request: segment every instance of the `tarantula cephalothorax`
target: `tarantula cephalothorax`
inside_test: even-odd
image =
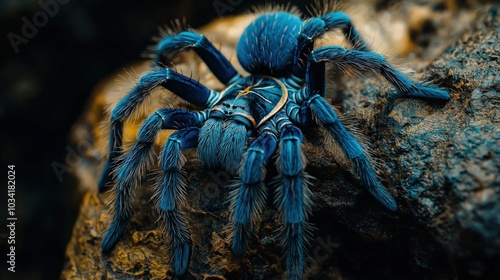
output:
[[[325,102],[325,62],[342,69],[347,67],[357,73],[375,72],[387,79],[402,95],[447,100],[451,96],[445,91],[413,82],[396,70],[379,54],[372,52],[353,26],[348,16],[341,12],[332,12],[303,21],[295,13],[288,11],[264,12],[246,28],[237,45],[237,56],[242,67],[251,74],[243,78],[210,41],[193,31],[185,31],[162,39],[158,44],[155,63],[167,64],[174,54],[185,49],[193,49],[227,88],[221,92],[212,91],[199,83],[168,68],[161,68],[144,75],[130,92],[112,111],[111,120],[109,157],[99,183],[101,192],[113,177],[110,173],[117,168],[113,220],[102,241],[102,251],[111,250],[122,234],[132,214],[131,207],[134,187],[148,162],[157,133],[163,129],[177,129],[166,141],[161,159],[162,174],[155,192],[157,209],[169,240],[173,245],[173,267],[176,274],[183,275],[189,263],[191,239],[187,224],[180,207],[185,200],[185,178],[182,170],[185,160],[182,151],[196,147],[201,163],[208,168],[222,167],[239,178],[234,190],[230,196],[233,228],[232,249],[237,256],[243,254],[248,245],[250,234],[257,218],[265,206],[266,188],[263,184],[266,162],[275,152],[279,154],[276,162],[279,178],[275,194],[275,202],[282,219],[286,262],[287,279],[302,279],[304,262],[304,243],[307,219],[311,204],[305,167],[306,163],[301,148],[303,137],[301,127],[321,126],[330,134],[352,163],[361,184],[384,206],[393,211],[397,208],[395,201],[378,180],[368,156],[359,143],[344,126],[329,103]],[[167,108],[158,110],[145,121],[140,130],[136,143],[121,165],[116,163],[123,153],[121,136],[124,122],[154,88],[164,87],[186,101],[205,109],[196,111]],[[312,50],[315,39],[334,28],[340,28],[353,49],[336,46],[326,46]]]

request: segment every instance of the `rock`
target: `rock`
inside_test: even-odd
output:
[[[378,78],[346,79],[338,88],[340,95],[331,97],[336,101],[340,100],[340,108],[366,138],[379,165],[379,174],[385,185],[395,197],[399,206],[398,212],[391,213],[378,204],[356,181],[348,170],[350,166],[318,130],[305,131],[307,143],[304,148],[308,162],[307,171],[316,178],[312,187],[315,205],[311,220],[317,228],[314,232],[309,251],[307,276],[311,279],[363,279],[368,278],[413,279],[454,279],[459,278],[498,279],[500,272],[495,265],[500,263],[500,102],[499,52],[499,21],[498,7],[492,9],[453,46],[422,71],[423,79],[439,84],[453,93],[450,102],[438,102],[408,98],[396,98],[395,90]],[[230,181],[223,171],[202,169],[193,150],[186,154],[186,171],[188,175],[188,204],[185,209],[193,241],[191,261],[185,279],[275,279],[283,277],[283,266],[277,233],[278,217],[270,197],[255,239],[243,257],[236,257],[230,251],[226,184]],[[67,259],[61,279],[169,279],[174,277],[170,262],[170,248],[156,223],[157,215],[151,205],[151,192],[147,187],[149,181],[144,179],[144,188],[137,188],[136,213],[114,250],[107,254],[100,252],[100,239],[111,217],[106,211],[108,195],[97,195],[96,190],[80,189],[85,193],[79,216],[66,252]],[[81,141],[81,135],[91,139],[94,149],[89,152],[88,163],[81,166],[82,182],[96,186],[105,149],[97,146],[101,134],[100,124],[106,117],[106,103],[119,99],[125,91],[113,98],[99,91],[94,95],[91,109],[75,128],[75,141]],[[193,69],[195,77],[200,76],[200,81],[220,88],[195,57],[187,55],[177,64],[180,69]],[[126,136],[132,144],[138,125],[148,112],[127,124]],[[232,22],[220,21],[206,31],[225,30],[239,27]],[[214,36],[228,41],[223,53],[234,58],[234,37]],[[154,108],[160,98],[165,98],[176,105],[179,101],[164,91],[152,100]],[[100,89],[110,93],[117,84],[108,82]],[[277,173],[271,163],[268,167],[268,181]],[[164,141],[167,132],[157,142]]]
[[[393,99],[394,92],[387,84],[381,88],[375,81],[369,80],[348,83],[344,96],[343,109],[348,112],[355,112],[355,117],[372,143],[376,154],[384,163],[381,170],[389,186],[397,191],[400,204],[399,219],[412,219],[411,227],[416,226],[427,233],[438,246],[432,249],[444,254],[450,263],[452,271],[459,277],[494,278],[499,276],[500,250],[500,129],[499,123],[500,85],[500,66],[498,57],[500,36],[498,31],[500,26],[497,6],[489,10],[486,17],[482,19],[453,46],[449,48],[424,71],[424,77],[446,87],[452,94],[452,100],[446,103],[404,98]],[[438,267],[429,260],[420,260],[416,254],[413,259],[422,267]],[[366,104],[360,111],[359,104]],[[430,256],[435,255],[430,252],[425,253]],[[422,246],[418,251],[424,251]]]

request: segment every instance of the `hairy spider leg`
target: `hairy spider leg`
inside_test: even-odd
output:
[[[123,123],[132,113],[135,108],[157,87],[161,86],[172,92],[181,98],[197,106],[204,107],[208,107],[213,101],[218,99],[219,93],[211,90],[194,80],[180,74],[170,69],[166,68],[153,71],[141,77],[138,83],[125,98],[124,97],[112,111],[111,116],[111,123],[108,160],[104,168],[99,181],[98,187],[101,192],[105,190],[107,184],[112,178],[110,171],[120,164],[116,162],[122,152],[122,139]]]
[[[370,72],[382,75],[388,81],[402,94],[406,96],[446,100],[450,100],[450,94],[443,90],[434,87],[412,82],[401,73],[396,70],[385,60],[384,56],[378,53],[354,50],[346,50],[345,48],[336,46],[327,46],[311,51],[308,61],[306,79],[307,90],[311,93],[317,93],[324,97],[325,93],[325,86],[324,63],[329,62],[342,71],[349,69],[359,73],[363,73]]]
[[[231,193],[231,203],[232,217],[234,224],[234,230],[232,244],[232,250],[235,255],[242,255],[248,247],[248,241],[253,229],[253,224],[262,212],[265,205],[267,194],[267,190],[263,182],[266,175],[266,165],[268,160],[276,149],[277,141],[277,130],[269,120],[258,129],[262,134],[252,142],[244,157],[241,172],[241,180],[234,186],[235,188]]]
[[[299,34],[298,44],[294,61],[294,74],[301,78],[305,76],[307,58],[313,49],[315,39],[329,31],[335,28],[341,28],[345,36],[354,49],[362,51],[370,51],[368,44],[361,36],[351,23],[351,20],[348,15],[343,12],[332,12],[319,17],[312,18],[303,23],[301,31]]]
[[[173,133],[168,139],[164,147],[162,156],[161,165],[163,172],[158,183],[158,188],[156,194],[158,211],[163,222],[163,228],[168,238],[172,243],[173,249],[173,261],[174,272],[178,275],[184,274],[189,264],[191,240],[187,222],[180,209],[186,198],[186,182],[185,173],[182,169],[187,160],[181,152],[187,149],[196,147],[198,143],[199,127],[191,127],[179,130]]]
[[[283,213],[283,244],[286,249],[286,267],[287,279],[302,279],[304,268],[304,243],[308,234],[308,229],[307,218],[311,210],[311,193],[308,187],[309,183],[307,174],[304,170],[306,165],[305,157],[302,152],[301,146],[303,141],[303,136],[301,130],[292,124],[286,117],[283,110],[278,116],[277,123],[280,133],[280,139],[279,148],[280,154],[276,163],[279,174],[280,183],[277,186],[275,196],[275,203],[280,212]]]
[[[412,82],[401,73],[397,71],[386,61],[382,55],[372,52],[353,50],[347,50],[343,47],[327,46],[311,51],[306,68],[306,91],[311,96],[302,104],[300,109],[292,110],[305,110],[309,108],[311,112],[333,137],[346,154],[353,162],[355,171],[359,176],[362,183],[375,198],[390,210],[395,211],[397,206],[393,198],[379,182],[368,157],[366,153],[358,142],[346,129],[331,106],[323,98],[325,94],[325,62],[331,62],[341,70],[351,69],[359,73],[366,72],[374,72],[383,76],[404,95],[447,100],[451,97],[449,93],[440,89]],[[302,116],[297,118],[301,123],[309,121]],[[304,99],[305,93],[297,95],[300,100]]]
[[[122,234],[130,218],[133,214],[132,207],[132,199],[134,196],[134,188],[139,182],[142,174],[146,169],[148,162],[152,162],[152,157],[151,149],[153,149],[155,139],[158,133],[162,129],[170,129],[194,126],[202,122],[204,118],[204,113],[193,112],[177,109],[172,109],[168,108],[159,110],[146,119],[140,130],[137,142],[127,156],[117,175],[117,182],[115,188],[116,197],[114,199],[115,207],[112,221],[102,241],[102,251],[108,251],[112,249]]]
[[[156,57],[154,62],[157,66],[161,63],[166,66],[170,66],[168,64],[173,55],[183,50],[192,48],[206,64],[212,72],[221,82],[227,86],[232,83],[241,78],[235,69],[222,53],[204,36],[191,31],[184,31],[174,36],[170,36],[163,39],[159,42],[156,53]]]
[[[302,106],[308,106],[320,124],[332,135],[334,139],[352,162],[354,166],[354,172],[358,175],[363,186],[381,203],[387,208],[392,211],[397,211],[397,205],[394,199],[381,184],[377,178],[375,171],[371,165],[369,157],[356,139],[347,130],[338,117],[334,109],[328,104],[324,98],[317,94],[315,94]]]

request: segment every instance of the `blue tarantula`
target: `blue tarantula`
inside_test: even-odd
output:
[[[173,270],[178,275],[184,274],[189,263],[191,238],[181,207],[185,200],[184,150],[197,147],[198,158],[206,168],[223,168],[239,178],[231,197],[231,222],[234,228],[231,248],[235,255],[242,255],[247,248],[252,231],[265,205],[266,189],[264,184],[266,163],[274,153],[278,154],[276,164],[279,179],[275,192],[275,202],[281,218],[286,260],[286,272],[288,279],[302,279],[304,268],[304,243],[307,230],[307,218],[311,211],[311,198],[308,186],[308,176],[305,171],[306,161],[301,148],[304,139],[301,128],[321,126],[330,134],[352,163],[361,184],[383,205],[393,212],[397,209],[396,202],[380,183],[366,152],[340,120],[332,106],[325,99],[325,63],[340,67],[347,67],[359,73],[375,71],[397,88],[401,95],[446,100],[451,97],[446,91],[412,82],[388,63],[383,56],[372,51],[353,26],[348,16],[342,12],[332,12],[303,21],[298,15],[287,11],[275,11],[262,14],[245,29],[237,45],[237,56],[241,66],[251,74],[243,78],[207,38],[192,31],[184,31],[161,40],[157,47],[155,63],[166,65],[178,51],[193,49],[226,88],[220,92],[209,89],[199,83],[168,68],[155,69],[143,76],[126,97],[112,110],[108,159],[99,182],[99,190],[104,190],[108,182],[114,179],[112,173],[116,169],[115,199],[113,219],[102,241],[102,251],[111,250],[122,234],[132,214],[131,207],[134,189],[150,156],[158,132],[163,129],[177,129],[166,141],[160,163],[162,171],[155,194],[157,201],[157,209],[169,240],[173,246]],[[199,111],[168,108],[160,109],[146,119],[140,130],[137,141],[129,154],[123,157],[122,140],[123,123],[149,94],[157,87],[163,87],[188,102],[203,109]],[[353,49],[336,46],[326,46],[313,49],[315,39],[336,27],[341,29]]]

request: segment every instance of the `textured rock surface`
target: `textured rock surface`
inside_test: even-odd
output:
[[[306,155],[308,160],[308,172],[317,178],[312,189],[316,206],[311,220],[318,228],[311,243],[308,275],[314,279],[416,278],[420,279],[499,278],[500,248],[500,132],[499,20],[498,9],[491,9],[453,46],[424,69],[420,78],[438,83],[452,92],[452,100],[446,103],[395,97],[395,91],[380,79],[346,79],[338,89],[341,94],[332,97],[368,139],[375,157],[380,161],[380,175],[400,206],[398,213],[390,213],[384,209],[358,185],[345,164],[325,142],[324,136],[316,131],[307,131]],[[251,245],[251,249],[241,258],[234,257],[229,249],[228,213],[226,201],[228,180],[223,172],[202,170],[192,150],[187,155],[187,164],[189,204],[186,209],[193,240],[193,251],[188,274],[182,279],[273,279],[283,277],[283,268],[277,233],[277,215],[270,200],[258,232],[258,237]],[[103,256],[100,251],[100,237],[110,218],[106,211],[107,196],[86,192],[67,252],[67,261],[61,277],[65,279],[160,279],[173,277],[168,246],[155,223],[157,216],[149,202],[151,194],[148,188],[139,188],[136,214],[114,250]],[[103,105],[110,101],[97,93],[94,103],[98,108],[81,120],[86,124],[75,129],[78,135],[99,134],[97,124],[102,117]],[[90,150],[86,174],[91,177],[87,182],[91,187],[100,170],[98,164],[103,150]],[[207,73],[195,60],[178,66],[188,67],[197,73]],[[130,123],[128,134],[132,140],[138,124]],[[213,77],[201,75],[201,82],[211,85]],[[225,54],[229,56],[232,45],[229,41]],[[269,166],[269,179],[276,171]]]
[[[435,268],[438,260],[426,259],[430,256],[444,254],[454,272],[460,277],[493,278],[499,276],[500,252],[500,122],[499,113],[500,105],[499,22],[498,7],[490,9],[454,46],[449,48],[423,72],[423,78],[434,81],[449,89],[453,96],[451,102],[445,103],[403,98],[393,100],[394,92],[389,87],[370,80],[347,84],[343,105],[346,111],[356,112],[355,117],[362,125],[364,133],[369,137],[377,156],[385,163],[380,171],[385,174],[388,185],[397,190],[400,204],[399,221],[416,219],[410,224],[419,226],[439,246],[431,245],[426,248],[418,237],[410,237],[407,241],[413,240],[417,246],[410,249],[417,266],[423,269]],[[434,249],[440,254],[430,254]]]

